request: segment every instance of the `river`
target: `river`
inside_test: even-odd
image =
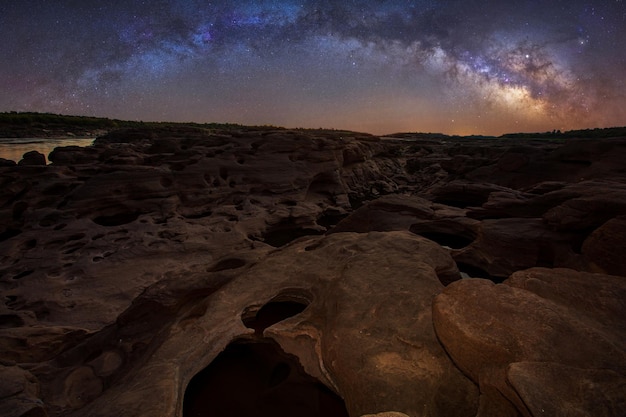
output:
[[[95,138],[84,138],[68,137],[66,138],[0,138],[0,158],[11,160],[18,162],[21,160],[24,153],[35,150],[45,155],[48,163],[48,155],[55,147],[70,146],[88,146],[92,144]]]

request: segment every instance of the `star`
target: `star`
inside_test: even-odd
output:
[[[500,134],[514,129],[553,130],[555,125],[569,129],[618,125],[626,120],[623,103],[626,72],[626,51],[621,47],[626,39],[626,8],[622,1],[595,2],[554,0],[539,7],[531,0],[492,2],[481,0],[442,2],[430,0],[403,0],[332,2],[324,0],[266,0],[251,2],[161,0],[153,4],[138,0],[130,0],[121,5],[88,0],[78,3],[65,0],[53,3],[26,0],[0,5],[0,53],[7,58],[0,63],[0,111],[34,111],[90,115],[126,119],[268,124],[302,127],[320,126],[385,133],[403,130],[457,133],[460,125],[472,125],[478,134]],[[462,109],[451,124],[453,109]],[[385,103],[385,109],[376,109],[376,103]]]

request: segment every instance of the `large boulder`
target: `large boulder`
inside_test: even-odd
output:
[[[350,416],[398,410],[408,415],[459,416],[473,415],[477,409],[478,390],[452,363],[438,341],[432,325],[431,301],[443,288],[439,275],[455,269],[451,256],[437,244],[407,232],[373,232],[367,234],[339,233],[324,237],[304,238],[268,255],[261,263],[248,267],[231,262],[236,277],[216,292],[188,302],[184,309],[162,334],[150,342],[150,355],[135,365],[132,378],[123,379],[80,411],[83,415],[100,416],[123,414],[130,416],[146,415],[146,410],[157,415],[180,415],[182,405],[172,396],[201,391],[203,397],[185,402],[196,409],[218,409],[225,397],[240,398],[240,391],[259,399],[258,408],[269,406],[261,399],[268,388],[261,383],[265,367],[275,367],[276,361],[267,344],[278,344],[281,350],[298,360],[292,363],[283,358],[279,372],[291,396],[300,396],[304,393],[295,389],[288,374],[307,375],[341,396]],[[72,363],[63,364],[80,370],[93,355],[84,350]],[[194,386],[198,380],[195,376],[210,364],[208,371],[218,376],[204,375],[200,380],[216,388],[209,390]],[[235,354],[245,360],[250,372],[226,358]],[[67,370],[57,371],[58,384],[67,383]],[[240,383],[233,383],[228,379],[244,376]],[[224,384],[233,386],[233,391],[223,391]],[[165,401],[153,402],[154,394]],[[164,297],[161,290],[152,297]],[[94,342],[88,349],[99,349]],[[276,383],[275,392],[284,385]]]
[[[624,248],[626,248],[626,216],[619,216],[608,221],[593,232],[584,242],[582,246],[582,252],[584,257],[591,265],[592,269],[601,272],[616,275],[626,276],[626,257],[624,257]]]
[[[37,151],[29,151],[24,154],[22,158],[17,164],[23,166],[34,165],[46,165],[46,159],[45,155]]]
[[[570,415],[571,409],[582,415],[622,415],[626,410],[623,400],[623,388],[626,383],[626,329],[623,318],[626,313],[626,282],[623,277],[586,273],[565,269],[536,268],[516,273],[502,284],[476,279],[459,281],[452,284],[436,297],[433,306],[434,325],[440,341],[459,368],[481,387],[481,398],[479,416],[513,415],[536,416],[559,409],[555,415]],[[565,387],[582,391],[584,395],[571,393]],[[585,384],[597,387],[588,392]],[[603,393],[598,398],[594,393]]]

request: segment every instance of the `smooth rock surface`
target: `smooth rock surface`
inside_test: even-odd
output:
[[[562,379],[573,389],[576,384],[589,385],[606,395],[594,402],[589,400],[595,394],[585,391],[585,397],[571,404],[575,394],[552,396],[549,410],[561,409],[562,415],[570,415],[566,410],[574,408],[582,415],[620,415],[613,412],[623,407],[623,398],[619,398],[626,380],[623,371],[626,365],[626,326],[624,322],[626,311],[626,283],[622,277],[577,272],[565,269],[535,268],[515,273],[501,285],[478,279],[455,282],[436,297],[433,306],[434,325],[439,339],[456,364],[479,385],[482,393],[481,403],[487,404],[504,403],[508,414],[539,416],[547,406],[546,392],[567,392],[557,382],[556,369],[566,369]],[[503,411],[485,406],[479,415],[485,416],[497,415]]]

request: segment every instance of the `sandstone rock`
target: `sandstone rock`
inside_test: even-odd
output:
[[[14,161],[3,158],[0,158],[0,167],[12,167],[16,165],[16,162]]]
[[[389,195],[377,199],[361,207],[355,211],[348,217],[337,224],[332,233],[348,231],[353,232],[385,231],[404,230],[408,230],[410,226],[420,219],[431,219],[434,215],[431,202],[422,198],[409,196],[395,195]]]
[[[623,250],[626,246],[626,216],[620,216],[610,220],[594,231],[583,243],[582,250],[583,255],[587,261],[591,263],[593,269],[608,274],[626,276],[626,261]]]
[[[505,192],[510,192],[511,190],[494,184],[484,183],[473,183],[466,181],[456,180],[435,188],[430,191],[434,196],[434,201],[439,203],[461,208],[465,208],[471,206],[475,206],[479,207],[488,201],[489,197],[492,193],[500,191]]]
[[[556,416],[586,416],[590,415],[610,417],[624,415],[626,411],[626,406],[623,393],[626,388],[626,377],[623,372],[601,369],[581,369],[553,363],[533,363],[526,362],[512,364],[507,371],[507,378],[509,382],[524,401],[533,416],[547,415]]]
[[[140,411],[124,409],[136,385],[158,394],[186,387],[190,380],[234,341],[236,346],[275,342],[287,353],[296,357],[304,372],[343,396],[349,415],[358,415],[396,408],[409,415],[470,415],[476,410],[477,390],[451,363],[435,337],[430,316],[430,300],[443,288],[437,274],[454,267],[449,254],[435,243],[406,232],[372,233],[367,234],[339,233],[324,237],[304,238],[268,255],[261,263],[239,272],[239,276],[213,294],[187,304],[185,310],[158,341],[153,341],[149,359],[134,371],[132,380],[119,383],[81,411],[94,416],[115,414],[123,410],[129,415],[142,415]],[[162,402],[151,407],[151,411],[161,415],[169,415],[181,410],[173,402]],[[170,376],[167,381],[153,378],[155,368]],[[268,365],[264,360],[256,359],[259,370]],[[250,374],[248,381],[252,384],[259,377]],[[300,304],[301,308],[293,310],[287,304]],[[214,401],[207,391],[205,401]],[[234,375],[244,371],[233,369]],[[246,329],[245,324],[255,329]]]
[[[0,365],[0,415],[8,417],[39,416],[46,416],[45,408],[43,403],[39,398],[38,384],[35,378],[27,371],[17,366],[10,366]]]
[[[24,154],[22,158],[18,163],[18,165],[46,165],[46,156],[37,151],[29,151]]]
[[[218,128],[163,126],[112,132],[86,148],[59,148],[50,155],[51,165],[4,166],[0,171],[0,352],[7,370],[1,371],[0,414],[64,416],[155,415],[182,416],[191,409],[225,415],[248,410],[240,395],[260,400],[253,413],[339,416],[399,413],[409,416],[516,416],[561,409],[601,415],[620,414],[624,335],[623,278],[558,269],[523,269],[539,265],[620,274],[621,223],[624,212],[623,152],[619,142],[603,143],[450,138],[381,138],[353,132],[240,127]],[[480,280],[459,280],[462,272],[501,281],[513,274],[503,286]],[[558,374],[563,374],[563,386],[554,386]]]
[[[561,181],[571,183],[575,183],[580,181],[605,178],[619,171],[625,156],[625,146],[626,140],[622,138],[607,140],[569,139],[563,142],[542,141],[538,140],[526,142],[531,146],[532,151],[524,150],[524,155],[530,158],[523,163],[518,159],[512,160],[509,152],[505,148],[501,155],[501,162],[488,165],[477,169],[465,175],[468,180],[475,182],[481,182],[486,180],[499,185],[515,189],[524,189],[531,188],[540,182],[551,181]],[[497,144],[492,142],[492,147],[501,149],[502,144]],[[509,143],[511,148],[518,145]],[[510,169],[512,163],[516,169]]]
[[[572,187],[572,191],[579,195],[568,199],[555,206],[543,215],[543,219],[552,227],[558,230],[577,231],[586,231],[593,230],[612,218],[621,215],[626,212],[626,184],[610,181],[594,181]]]
[[[67,146],[65,147],[57,147],[48,156],[50,162],[56,165],[66,165],[87,164],[96,162],[100,153],[95,147],[89,147]]]
[[[582,406],[581,415],[611,415],[611,411],[623,407],[613,393],[620,392],[625,382],[623,371],[626,360],[626,329],[624,322],[626,286],[622,277],[589,274],[563,269],[550,270],[538,268],[516,273],[503,284],[497,285],[485,280],[463,280],[452,284],[436,297],[433,306],[433,318],[438,338],[457,365],[481,387],[481,416],[505,412],[511,415],[540,415],[539,410],[566,410]],[[592,393],[585,390],[584,397],[572,404],[568,395],[551,398],[552,405],[546,406],[546,391],[539,393],[535,386],[554,386],[554,369],[575,368],[564,377],[569,385],[591,378],[600,391],[607,393],[607,401],[596,404],[589,400]],[[531,362],[537,365],[524,365]]]
[[[453,255],[456,261],[477,270],[483,270],[487,276],[473,276],[478,278],[497,277],[504,279],[516,271],[537,266],[550,267],[563,267],[575,265],[577,261],[576,255],[572,247],[577,238],[575,234],[551,231],[541,219],[506,218],[508,219],[483,220],[480,225],[476,237],[469,246],[460,249]]]

